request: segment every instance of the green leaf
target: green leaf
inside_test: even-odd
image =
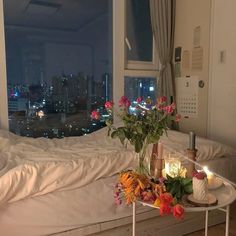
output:
[[[136,128],[138,133],[141,134],[143,133],[142,128],[141,126],[137,126]]]
[[[181,180],[183,185],[188,185],[192,183],[192,179],[190,178],[182,178]]]
[[[185,193],[190,194],[193,192],[192,184],[190,184],[185,186],[184,185],[184,189]]]

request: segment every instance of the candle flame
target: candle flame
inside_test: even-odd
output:
[[[211,172],[210,172],[207,166],[204,166],[203,168],[204,172],[208,175],[213,173]]]

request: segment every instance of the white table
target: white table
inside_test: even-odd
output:
[[[226,213],[225,236],[229,236],[229,222],[230,204],[233,203],[236,198],[236,191],[234,187],[230,184],[226,182],[224,182],[222,186],[220,188],[213,190],[209,190],[209,192],[215,195],[218,201],[218,204],[214,206],[204,207],[195,207],[187,206],[183,208],[185,208],[185,212],[204,212],[205,210],[205,236],[209,235],[208,234],[208,212],[211,210],[218,210],[222,211]],[[133,202],[133,216],[132,235],[135,236],[136,226],[136,202]],[[154,208],[159,208],[151,204],[145,202],[139,201],[138,202],[145,206],[151,207]]]

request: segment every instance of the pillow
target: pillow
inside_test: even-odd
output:
[[[218,142],[207,139],[200,137],[196,137],[196,142],[197,156],[197,160],[198,162],[224,157],[230,157],[235,156],[236,158],[236,149],[234,149],[228,146]],[[160,140],[166,148],[180,153],[185,154],[185,150],[188,148],[189,142],[189,135],[187,134],[176,131],[168,130],[167,135],[163,135]]]

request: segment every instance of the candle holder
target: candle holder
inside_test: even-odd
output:
[[[153,144],[153,146],[151,160],[150,166],[150,170],[151,176],[155,177],[156,178],[162,177],[163,161],[163,145],[159,142],[155,144]]]
[[[170,154],[168,158],[165,159],[165,174],[174,178],[175,177],[179,176],[181,168],[181,162],[179,158],[174,155],[176,154]]]
[[[194,171],[196,171],[195,167],[196,157],[197,149],[187,149],[186,151],[186,155],[190,161],[189,162],[186,167],[187,171],[187,177],[192,178],[193,176]]]

